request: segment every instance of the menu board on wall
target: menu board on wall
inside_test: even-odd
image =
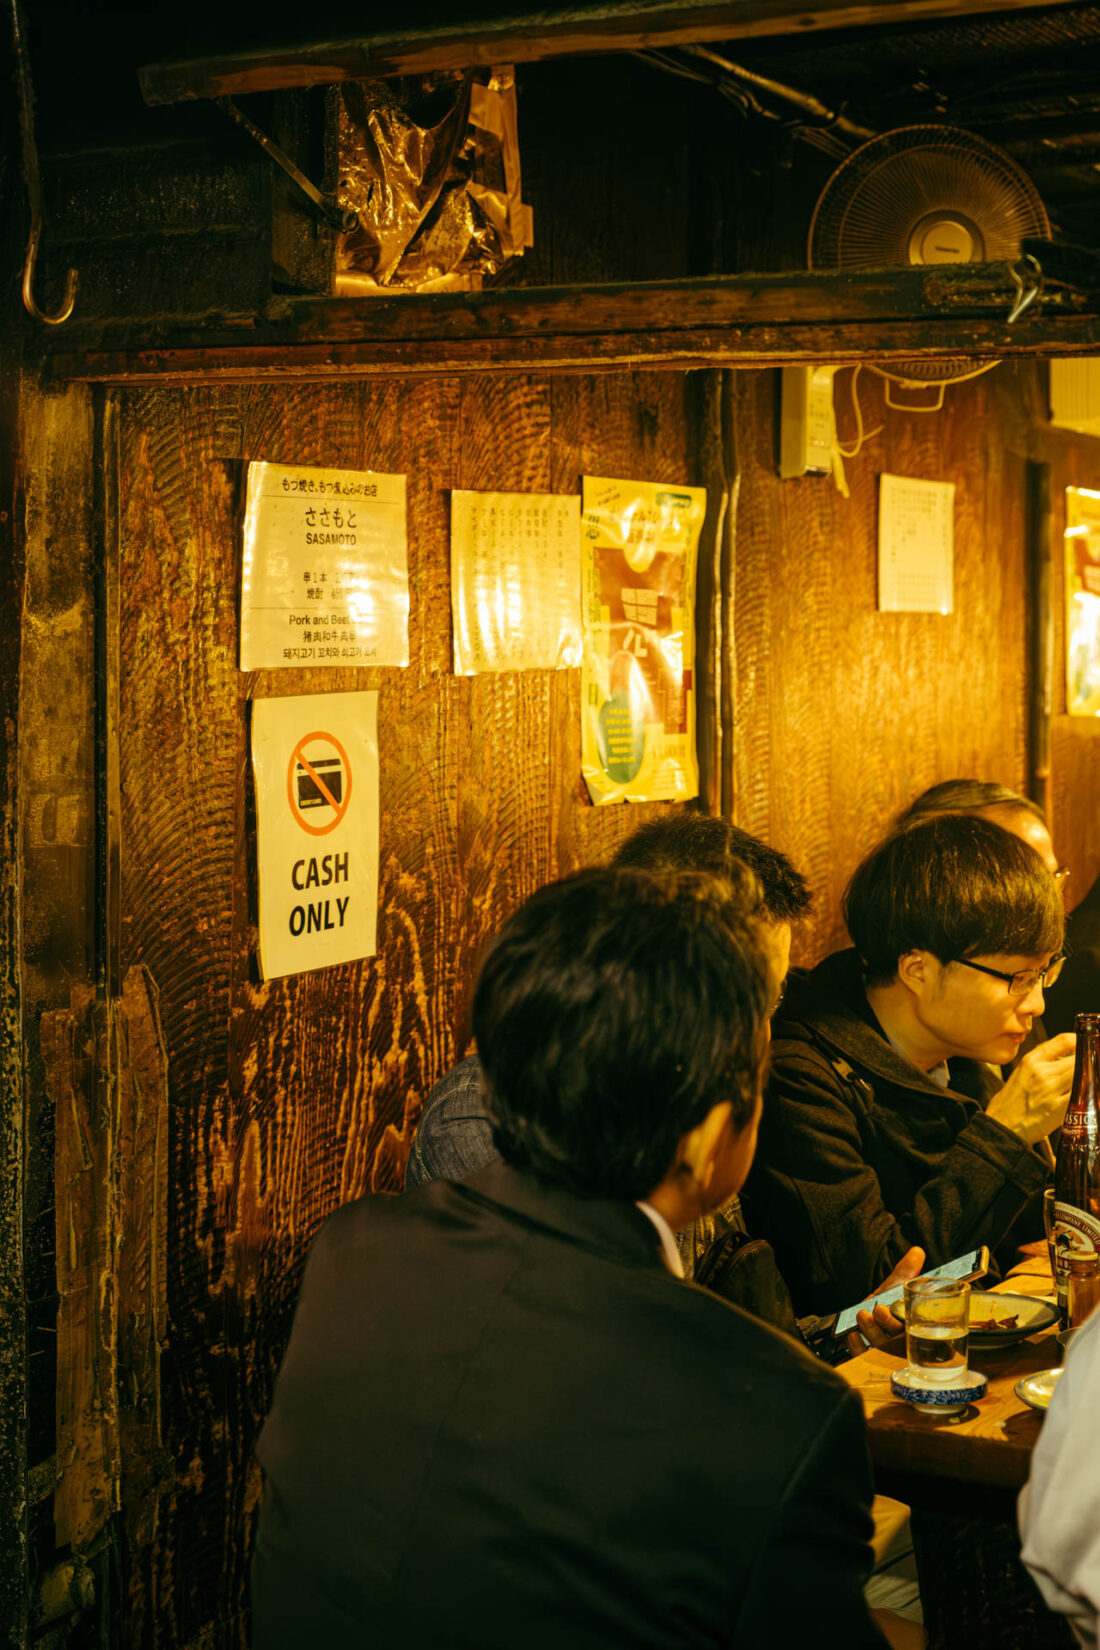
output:
[[[569,668],[581,665],[580,558],[580,500],[575,496],[454,490],[451,505],[451,579],[455,674],[466,675],[495,671]]]
[[[1065,558],[1067,712],[1072,715],[1100,716],[1100,492],[1070,486],[1066,491]]]
[[[582,579],[584,646],[582,686],[582,768],[592,802],[682,800],[698,795],[698,770],[695,744],[694,625],[696,553],[706,506],[706,489],[585,476],[582,507]]]
[[[406,523],[406,477],[367,471],[334,470],[253,462],[248,467],[242,571],[240,669],[408,665],[409,604]]]

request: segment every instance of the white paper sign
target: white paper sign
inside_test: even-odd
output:
[[[379,795],[376,691],[256,700],[252,710],[252,750],[257,812],[260,970],[264,980],[322,968],[376,954]]]
[[[880,479],[879,520],[879,611],[921,611],[945,614],[953,612],[953,522],[954,484],[883,474]]]
[[[454,490],[451,508],[451,575],[455,673],[463,676],[493,671],[579,667],[582,657],[580,546],[580,499],[575,496]]]
[[[408,665],[408,585],[405,475],[249,463],[242,566],[240,669]]]

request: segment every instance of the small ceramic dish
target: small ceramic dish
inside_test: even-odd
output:
[[[1019,1380],[1014,1387],[1015,1394],[1023,1402],[1038,1410],[1045,1411],[1048,1407],[1059,1379],[1062,1373],[1062,1368],[1058,1367],[1040,1371]]]
[[[930,1386],[921,1381],[907,1365],[891,1374],[891,1389],[894,1396],[928,1412],[945,1413],[959,1409],[982,1398],[986,1392],[987,1378],[984,1374],[970,1369],[962,1371],[955,1385]]]

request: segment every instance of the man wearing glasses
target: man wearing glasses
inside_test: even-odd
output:
[[[1042,1227],[1038,1201],[1048,1170],[1035,1148],[1062,1120],[1072,1080],[1074,1037],[1062,1034],[1027,1053],[1006,1083],[995,1068],[1011,1063],[1043,1009],[1043,989],[1060,972],[1064,919],[1060,893],[1048,868],[1030,846],[985,818],[943,814],[890,836],[863,861],[850,882],[843,908],[854,948],[828,957],[804,979],[794,979],[773,1028],[773,1061],[757,1161],[744,1196],[752,1231],[771,1240],[798,1313],[835,1311],[865,1296],[914,1243],[925,1249],[930,1268],[977,1247],[1036,1237]]]

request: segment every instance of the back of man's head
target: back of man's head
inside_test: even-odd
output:
[[[917,821],[948,813],[988,815],[989,811],[1024,812],[1031,814],[1045,825],[1045,817],[1041,809],[1030,799],[996,782],[967,778],[957,778],[939,782],[918,795],[898,816],[894,825],[895,830],[909,827]]]
[[[859,865],[850,882],[844,900],[844,916],[870,985],[886,984],[896,978],[899,958],[912,950],[927,950],[942,963],[988,954],[1038,956],[1058,950],[1063,940],[1064,916],[1058,889],[1041,859],[1029,845],[985,818],[966,814],[942,814],[915,823],[887,838]]]
[[[807,915],[813,899],[806,881],[783,853],[756,839],[726,819],[690,811],[680,813],[644,824],[621,844],[613,859],[613,864],[666,872],[698,871],[728,877],[733,866],[746,865],[761,883],[765,913],[774,922],[796,923]]]
[[[506,924],[485,959],[475,988],[473,1019],[496,1145],[505,1161],[584,1194],[635,1202],[651,1193],[670,1170],[679,1141],[723,1101],[731,1102],[735,1130],[752,1118],[766,1055],[770,984],[759,938],[761,891],[753,875],[738,866],[730,877],[657,875],[630,868],[589,869],[536,892]]]

